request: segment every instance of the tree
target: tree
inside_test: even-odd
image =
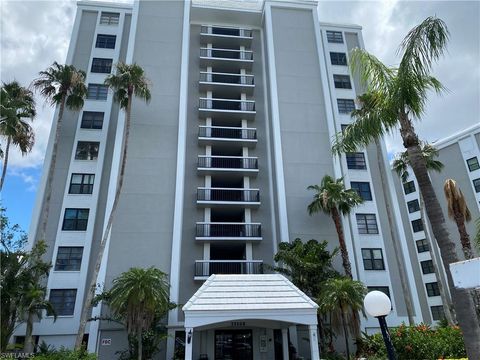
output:
[[[5,150],[3,154],[3,167],[0,182],[0,192],[4,184],[9,156],[10,145],[16,146],[24,156],[31,151],[35,141],[34,132],[26,118],[32,119],[36,116],[35,102],[32,91],[23,87],[16,81],[13,81],[9,83],[2,83],[0,99],[1,103],[0,112],[0,135],[6,137],[6,141]]]
[[[109,215],[107,224],[100,242],[96,260],[86,298],[82,310],[75,346],[76,350],[81,348],[87,321],[92,308],[92,302],[95,295],[96,285],[105,248],[113,223],[114,216],[117,209],[124,180],[125,169],[127,160],[129,136],[131,124],[131,117],[132,101],[134,96],[140,98],[148,103],[151,98],[149,87],[149,81],[145,76],[144,71],[139,65],[135,64],[130,65],[123,63],[116,64],[116,74],[108,75],[105,82],[114,92],[114,100],[119,103],[121,108],[125,110],[125,124],[121,151],[122,157],[114,201]]]
[[[307,189],[316,191],[313,201],[308,206],[308,211],[310,215],[320,212],[330,215],[335,225],[338,237],[342,259],[342,264],[346,274],[350,278],[352,278],[351,266],[343,232],[340,214],[347,215],[357,206],[364,201],[355,190],[351,189],[346,190],[342,178],[334,180],[330,175],[325,175],[322,180],[320,185],[311,185]]]
[[[59,106],[58,115],[56,125],[50,165],[48,171],[40,231],[40,239],[45,241],[47,223],[49,214],[52,189],[53,176],[55,168],[58,149],[58,142],[61,131],[63,117],[65,108],[74,111],[80,110],[84,104],[84,99],[87,93],[85,82],[86,75],[84,71],[78,70],[72,65],[60,65],[55,61],[48,69],[39,73],[39,77],[33,81],[33,87],[53,106]]]
[[[124,320],[127,329],[128,335],[136,339],[138,360],[141,360],[143,355],[143,341],[142,337],[146,331],[151,330],[155,324],[155,320],[164,317],[172,307],[173,304],[169,302],[169,286],[167,275],[158,269],[151,267],[146,269],[138,268],[131,268],[112,281],[112,288],[103,295],[107,302],[113,316]]]
[[[399,51],[401,58],[399,67],[389,68],[374,56],[361,49],[354,49],[351,54],[350,61],[353,72],[359,74],[362,82],[366,87],[367,99],[371,102],[364,113],[355,115],[353,122],[341,133],[337,134],[332,149],[334,153],[353,152],[360,147],[364,147],[376,139],[399,128],[403,142],[408,154],[409,161],[417,180],[424,199],[426,211],[431,224],[434,235],[439,246],[458,320],[463,332],[468,356],[472,358],[480,358],[480,327],[476,316],[473,302],[467,290],[454,287],[448,264],[458,261],[454,243],[450,240],[443,213],[429,177],[427,167],[421,151],[420,142],[413,125],[413,120],[419,120],[424,113],[428,92],[433,91],[440,94],[444,89],[440,81],[430,74],[432,66],[444,53],[449,36],[446,24],[436,17],[429,17],[410,31],[400,45]]]
[[[367,292],[366,288],[360,281],[356,281],[349,278],[334,278],[328,280],[322,284],[322,291],[319,295],[318,299],[319,311],[325,314],[331,313],[331,320],[333,328],[337,331],[343,329],[345,340],[347,354],[346,358],[350,360],[349,339],[349,332],[356,336],[360,335],[354,319],[358,317],[358,312],[363,310],[363,299]]]

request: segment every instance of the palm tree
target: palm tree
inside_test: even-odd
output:
[[[435,237],[439,246],[459,324],[462,328],[468,357],[480,359],[480,327],[475,312],[474,304],[467,290],[454,287],[448,264],[458,261],[454,243],[450,240],[443,213],[428,174],[425,160],[422,155],[419,139],[415,131],[412,121],[420,119],[424,112],[428,94],[431,90],[440,94],[444,89],[441,83],[430,74],[432,65],[443,55],[449,35],[448,29],[443,21],[435,17],[429,17],[411,30],[401,44],[399,51],[402,55],[398,68],[389,68],[374,56],[361,49],[353,49],[350,61],[353,72],[359,74],[362,82],[367,88],[367,100],[371,102],[364,113],[354,115],[355,121],[336,137],[332,149],[334,153],[353,152],[399,127],[404,146],[407,150],[409,161],[417,180],[424,199],[427,214]]]
[[[349,339],[349,332],[353,334],[355,337],[359,335],[359,330],[354,319],[358,317],[358,312],[363,310],[363,300],[367,290],[361,281],[356,281],[349,278],[332,278],[323,283],[321,292],[318,299],[319,311],[325,314],[330,313],[332,326],[336,331],[343,329],[347,354],[346,358],[350,360]]]
[[[131,115],[132,103],[134,96],[149,103],[151,96],[149,88],[149,80],[145,77],[144,70],[137,64],[128,65],[120,62],[116,66],[116,74],[108,75],[104,82],[114,91],[114,100],[119,103],[121,108],[125,110],[125,125],[123,137],[121,154],[122,160],[113,204],[103,236],[99,246],[95,265],[85,301],[82,310],[79,328],[77,335],[75,347],[77,350],[81,348],[84,333],[89,314],[92,308],[92,304],[95,294],[97,280],[106,244],[113,222],[115,212],[117,208],[123,184],[128,151],[128,146],[131,123]]]
[[[474,258],[469,235],[466,230],[465,223],[471,221],[471,214],[466,202],[464,195],[458,186],[455,180],[451,179],[447,179],[444,184],[444,193],[447,201],[448,215],[450,219],[454,220],[457,226],[464,255],[466,260]]]
[[[338,237],[342,259],[342,264],[346,274],[350,278],[352,278],[351,266],[343,232],[340,214],[347,215],[357,206],[363,203],[363,200],[355,190],[351,189],[346,190],[342,178],[334,180],[330,175],[325,175],[322,180],[320,185],[311,185],[307,189],[316,191],[314,199],[308,206],[308,211],[310,215],[320,212],[330,215],[335,225]]]
[[[55,61],[48,69],[39,73],[39,77],[33,81],[33,87],[53,106],[59,106],[58,116],[57,119],[51,159],[47,177],[44,204],[44,208],[42,214],[42,220],[40,230],[40,239],[45,239],[47,223],[49,214],[53,177],[56,161],[58,149],[58,142],[61,130],[63,117],[65,108],[74,111],[80,110],[83,106],[87,91],[85,80],[86,75],[84,71],[78,70],[72,65],[60,65]]]
[[[3,167],[0,182],[0,192],[4,184],[8,162],[10,145],[12,144],[18,147],[23,156],[31,151],[34,144],[34,132],[31,126],[25,119],[28,118],[32,119],[36,116],[35,102],[32,91],[23,87],[16,81],[13,81],[9,83],[2,83],[0,99],[1,103],[0,114],[0,135],[6,137],[6,143],[5,150],[3,154]]]
[[[113,280],[113,285],[107,296],[109,300],[108,304],[113,316],[125,319],[127,331],[129,335],[137,339],[138,349],[138,359],[141,360],[143,355],[142,344],[142,334],[154,325],[154,320],[160,316],[165,315],[171,308],[171,304],[169,300],[169,284],[167,279],[167,275],[158,269],[151,267],[146,269],[138,268],[132,268],[128,271],[123,273],[117,278]]]

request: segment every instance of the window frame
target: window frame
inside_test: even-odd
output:
[[[480,164],[478,159],[475,155],[474,157],[467,159],[466,162],[467,166],[469,170],[469,172],[472,172],[480,169]],[[472,160],[476,161],[472,164],[470,164],[470,160],[471,162]],[[472,165],[476,167],[472,169]]]
[[[434,281],[436,282],[431,282],[425,283],[426,293],[427,291],[427,297],[431,297],[440,296],[440,292],[438,284],[438,281]]]
[[[423,260],[425,261],[421,261],[420,263],[422,271],[422,274],[426,275],[429,274],[434,273],[433,261],[431,260]],[[428,264],[429,265],[424,265],[424,264]],[[429,272],[426,272],[427,271]]]
[[[366,271],[381,271],[385,270],[385,264],[383,254],[383,252],[381,248],[361,248],[362,259],[365,272]],[[374,251],[380,252],[380,258],[375,258]],[[367,258],[364,256],[367,251],[371,257]],[[367,264],[371,264],[368,267]]]
[[[50,289],[49,296],[49,301],[55,309],[57,316],[73,316],[75,311],[76,300],[77,294],[77,289],[73,288],[67,289]],[[58,301],[53,300],[52,295],[58,292],[63,292],[60,296],[56,296],[62,300],[63,300],[61,304],[62,306],[60,309],[55,307]],[[65,302],[65,299],[70,299],[68,298],[73,298],[73,304],[67,307],[66,304],[70,304],[72,302]],[[48,316],[52,316],[52,314],[47,314]],[[68,292],[72,292],[69,295]],[[66,314],[65,311],[69,311]]]
[[[416,240],[415,242],[417,250],[417,253],[429,252],[429,244],[426,239],[419,239],[421,240]]]
[[[415,233],[419,232],[424,231],[423,223],[421,218],[417,219],[411,220],[412,231]]]
[[[378,223],[376,218],[376,214],[370,213],[357,213],[356,215],[357,229],[360,235],[370,235],[375,234],[373,235],[379,234]],[[362,223],[364,220],[366,232],[363,232],[363,231],[359,225],[359,219]],[[373,226],[370,222],[370,227],[369,225],[369,221],[371,222],[372,220],[372,216],[376,224]]]
[[[92,62],[90,72],[93,73],[103,73],[107,74],[111,73],[111,71],[113,64],[113,59],[109,58],[104,58],[94,57],[93,59],[92,57]],[[100,64],[97,63],[99,62]]]
[[[64,214],[62,222],[62,231],[86,231],[88,226],[89,214],[89,208],[65,208]],[[67,214],[71,214],[71,213],[75,212],[75,217],[69,216],[67,219]],[[86,212],[86,217],[80,217],[80,214],[85,214]],[[73,225],[67,225],[71,223]]]
[[[349,114],[354,110],[356,109],[355,105],[355,101],[353,99],[341,98],[337,98],[337,107],[339,114]],[[351,105],[354,105],[352,106],[347,106],[347,103]]]
[[[326,30],[326,35],[328,44],[329,43],[337,43],[342,44],[344,43],[343,34],[341,31],[330,30]]]
[[[373,201],[373,197],[370,184],[369,182],[361,181],[351,181],[350,183],[351,189],[355,190],[361,198],[365,201]]]
[[[432,320],[435,321],[439,321],[445,319],[445,313],[443,307],[443,305],[433,305],[435,306],[430,306],[430,310],[432,315]],[[438,315],[440,311],[442,315],[439,317]],[[435,308],[435,312],[434,310]]]
[[[57,250],[57,255],[56,257],[54,271],[80,271],[81,267],[81,264],[83,256],[83,251],[84,247],[80,246],[59,246]],[[79,253],[73,254],[77,256],[72,258],[73,250],[78,250],[80,249]],[[59,258],[59,255],[68,255],[64,258]],[[66,261],[62,264],[59,264],[59,260]],[[68,253],[64,253],[65,249],[69,249]]]
[[[96,141],[78,141],[77,143],[77,147],[76,147],[74,160],[90,161],[94,161],[98,160],[98,158],[100,147],[100,142]],[[82,150],[80,147],[86,145],[84,144],[88,144],[88,148],[84,149],[86,153],[86,159],[78,156],[82,154]],[[95,151],[92,151],[92,147]],[[96,150],[95,148],[94,146],[96,146]]]
[[[420,207],[418,199],[414,199],[407,202],[407,208],[409,213],[413,213],[419,211],[420,211]],[[410,206],[413,204],[415,204],[415,206]]]
[[[108,86],[103,84],[91,83],[89,83],[87,87],[87,94],[86,99],[89,100],[93,100],[106,101],[108,97]]]
[[[100,16],[100,20],[99,24],[102,25],[107,25],[114,26],[119,25],[120,17],[120,13],[104,11],[102,11]],[[107,19],[107,21],[103,20]]]
[[[346,158],[347,168],[351,170],[366,170],[367,168],[366,160],[365,155],[363,152],[355,152],[353,153],[347,153],[345,154]]]
[[[347,57],[346,53],[342,52],[329,52],[330,55],[331,65],[336,66],[348,66]]]
[[[334,87],[337,89],[352,89],[352,87],[351,80],[349,75],[341,74],[334,74],[333,77],[334,83]]]
[[[480,178],[476,178],[478,179],[473,179],[472,182],[474,189],[476,193],[480,193]]]
[[[85,129],[100,130],[103,128],[103,125],[105,113],[104,112],[92,111],[83,111],[82,116],[80,127],[81,129]]]
[[[87,194],[88,195],[92,194],[93,193],[93,189],[95,178],[95,174],[85,173],[72,173],[71,175],[68,194],[83,195]],[[73,183],[74,177],[76,176],[81,176],[81,182],[79,183]],[[79,191],[77,192],[72,192],[72,186],[76,186],[74,185],[78,185]],[[92,182],[85,182],[85,179],[87,179]],[[86,192],[85,190],[86,187]]]
[[[115,49],[116,43],[116,35],[108,34],[97,34],[95,45],[96,48],[111,49]]]
[[[412,180],[410,181],[404,182],[403,185],[404,194],[407,195],[416,191],[416,186],[414,181]],[[413,187],[413,191],[412,189]]]

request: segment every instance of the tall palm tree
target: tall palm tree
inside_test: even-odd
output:
[[[36,116],[35,102],[32,91],[23,87],[16,81],[2,84],[0,99],[1,104],[0,113],[0,135],[6,137],[6,141],[5,150],[3,154],[3,167],[0,182],[0,192],[4,184],[8,162],[10,145],[16,146],[24,156],[31,151],[35,140],[33,129],[26,119],[32,119]]]
[[[128,271],[123,273],[117,278],[113,280],[113,285],[110,291],[108,291],[108,304],[113,316],[125,319],[126,326],[128,334],[136,338],[138,346],[138,359],[141,360],[143,355],[142,344],[142,334],[151,328],[155,318],[159,318],[159,315],[165,315],[171,308],[171,304],[169,300],[169,284],[167,279],[167,275],[158,269],[151,267],[146,269],[138,268],[132,268]]]
[[[84,71],[78,70],[72,65],[62,65],[54,62],[48,69],[39,73],[39,77],[33,81],[33,87],[53,106],[58,106],[59,108],[55,131],[55,135],[52,150],[52,155],[47,177],[44,204],[44,208],[42,214],[42,220],[40,230],[40,239],[45,239],[47,223],[50,209],[50,201],[52,193],[52,184],[58,149],[58,142],[61,130],[63,117],[65,108],[74,111],[80,110],[84,104],[84,99],[87,93],[87,88],[85,84],[86,75]]]
[[[145,76],[143,68],[136,64],[129,65],[121,62],[116,65],[116,74],[108,75],[104,82],[114,91],[114,100],[119,103],[121,108],[125,111],[125,124],[121,152],[122,160],[113,204],[103,236],[99,245],[97,256],[86,298],[83,306],[80,321],[79,329],[77,333],[75,348],[80,350],[87,321],[92,308],[92,304],[95,294],[97,280],[107,240],[109,236],[113,223],[114,216],[117,208],[123,184],[128,151],[129,136],[131,124],[131,116],[132,102],[134,97],[138,97],[148,103],[152,97],[149,88],[149,81]]]
[[[364,201],[354,189],[345,189],[343,178],[337,179],[333,179],[330,175],[325,175],[322,180],[320,185],[311,185],[306,189],[315,191],[314,199],[308,206],[308,211],[310,215],[320,212],[330,215],[335,225],[338,237],[342,259],[342,264],[346,274],[350,278],[352,278],[351,266],[342,226],[340,214],[347,215],[357,206]]]
[[[445,218],[429,177],[425,160],[422,155],[419,139],[413,125],[413,120],[419,120],[424,113],[428,92],[433,91],[440,94],[444,89],[440,81],[430,75],[432,66],[444,53],[449,34],[446,24],[436,17],[429,17],[411,30],[402,42],[399,51],[401,58],[399,66],[395,68],[388,67],[374,56],[361,49],[353,49],[350,61],[353,72],[359,74],[362,82],[366,87],[370,103],[365,112],[354,117],[355,121],[336,137],[332,149],[334,153],[347,152],[354,152],[357,148],[366,146],[373,141],[398,128],[414,172],[424,199],[426,210],[435,237],[439,246],[459,324],[462,328],[468,356],[472,358],[480,358],[480,327],[475,312],[474,304],[467,290],[454,287],[448,264],[458,261],[454,244],[450,239],[445,223]]]
[[[354,319],[358,317],[358,312],[363,310],[363,300],[367,290],[361,281],[356,281],[349,278],[332,278],[323,283],[321,292],[318,299],[319,311],[324,314],[331,314],[331,319],[332,327],[337,331],[343,328],[347,354],[346,358],[350,360],[349,339],[349,333],[356,337],[359,335],[359,329],[356,325]]]

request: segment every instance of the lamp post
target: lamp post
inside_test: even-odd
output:
[[[385,318],[391,311],[391,304],[390,300],[388,296],[382,292],[378,291],[371,291],[365,296],[364,301],[364,306],[367,313],[372,316],[377,318],[379,322],[383,338],[386,346],[388,358],[390,360],[396,360],[396,356],[390,336]]]

